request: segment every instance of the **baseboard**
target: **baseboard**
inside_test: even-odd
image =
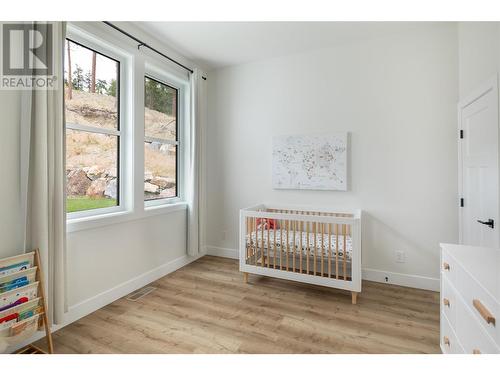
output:
[[[436,291],[440,291],[440,280],[437,278],[432,278],[418,275],[404,274],[380,270],[370,269],[364,268],[362,271],[362,276],[363,280],[372,281],[395,285],[427,290]]]
[[[440,282],[438,278],[433,278],[415,275],[405,274],[367,268],[363,268],[362,275],[363,280],[372,281],[420,289],[435,291],[439,291],[440,287]],[[238,251],[235,249],[223,248],[211,246],[207,246],[206,251],[207,255],[238,259]]]
[[[209,255],[222,257],[234,259],[238,259],[239,257],[238,251],[236,249],[224,248],[210,246],[206,246],[206,254]]]
[[[191,256],[185,255],[164,264],[156,268],[146,272],[132,279],[118,285],[91,298],[69,307],[67,312],[64,317],[64,323],[52,326],[51,329],[54,332],[115,301],[129,294],[134,291],[147,285],[169,274],[206,255],[204,251],[197,256]],[[46,332],[39,331],[28,340],[19,344],[9,348],[9,352],[13,352],[44,337]]]

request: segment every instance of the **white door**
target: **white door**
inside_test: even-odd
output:
[[[497,77],[496,76],[465,100],[461,101],[459,105],[459,170],[459,188],[461,194],[460,223],[460,244],[499,248],[499,182],[498,113]]]

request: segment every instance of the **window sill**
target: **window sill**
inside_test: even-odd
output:
[[[179,200],[172,202],[166,202],[162,204],[147,206],[145,206],[144,211],[143,217],[166,214],[168,213],[187,209],[188,205],[187,203]]]
[[[124,222],[144,219],[152,216],[168,214],[173,212],[182,211],[187,209],[187,203],[183,202],[173,203],[159,206],[147,207],[142,213],[136,213],[129,211],[124,211],[102,214],[78,218],[67,219],[67,232],[69,233],[112,225]]]

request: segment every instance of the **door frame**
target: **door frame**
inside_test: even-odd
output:
[[[499,110],[498,87],[498,74],[494,74],[469,94],[459,101],[457,105],[458,129],[457,135],[458,143],[458,195],[457,199],[459,206],[458,225],[459,223],[459,244],[463,244],[463,235],[462,231],[463,217],[463,211],[461,208],[460,201],[463,196],[463,173],[462,175],[463,168],[462,151],[463,149],[462,140],[460,136],[460,131],[463,130],[462,125],[462,118],[461,114],[463,109],[475,101],[487,94],[492,92],[497,105],[497,114],[496,112],[497,127],[499,127],[499,115],[498,110]],[[500,150],[498,152],[499,158],[498,164],[500,168]],[[499,193],[499,213],[500,211],[500,191]],[[500,148],[500,138],[498,144]],[[500,135],[500,128],[499,130],[499,137]]]

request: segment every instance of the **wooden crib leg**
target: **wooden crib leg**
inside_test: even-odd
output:
[[[351,292],[352,302],[353,305],[357,304],[357,298],[358,292]]]
[[[243,272],[243,276],[245,284],[246,283],[248,283],[249,274],[247,272]]]

